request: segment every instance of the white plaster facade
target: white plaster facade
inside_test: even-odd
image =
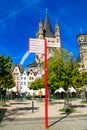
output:
[[[20,80],[20,92],[22,92],[22,90],[26,90],[24,89],[28,87],[27,76],[27,72],[25,70],[22,75],[21,73]]]

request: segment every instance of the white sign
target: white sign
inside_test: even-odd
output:
[[[47,40],[47,47],[61,47],[60,44],[61,43],[52,42],[48,42]]]
[[[38,53],[44,54],[44,40],[42,39],[36,39],[30,38],[29,41],[29,52]]]
[[[38,39],[30,38],[29,41],[29,52],[38,53],[44,54],[44,39]],[[48,42],[47,40],[47,47],[58,47],[56,48],[61,47],[60,43],[55,42],[57,43],[53,42]]]

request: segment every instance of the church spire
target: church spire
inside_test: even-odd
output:
[[[46,7],[46,15],[48,13],[48,9]]]
[[[48,16],[48,12],[46,8],[46,13],[44,25],[45,35],[45,37],[54,37],[54,34],[52,30],[50,22]]]

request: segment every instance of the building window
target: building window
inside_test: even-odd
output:
[[[26,82],[24,82],[24,85],[26,85]]]
[[[19,85],[19,82],[17,82],[17,85]]]
[[[29,77],[29,80],[31,80],[31,77]]]
[[[14,73],[13,75],[20,75],[18,73]]]
[[[18,68],[16,68],[15,70],[17,73],[18,69]]]
[[[57,39],[57,44],[59,41],[59,39]]]
[[[24,80],[26,80],[26,77],[24,77]]]
[[[34,78],[33,77],[29,77],[29,80],[33,80]]]
[[[19,77],[17,77],[17,80],[19,80]]]
[[[23,77],[21,77],[21,80],[23,80]]]
[[[23,85],[23,82],[21,82],[21,85]]]

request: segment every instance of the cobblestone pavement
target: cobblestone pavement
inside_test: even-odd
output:
[[[80,116],[74,117],[76,116],[70,116],[70,117],[54,118],[49,119],[49,125],[48,129],[51,130],[87,130],[87,116]],[[29,119],[25,120],[13,121],[3,121],[0,126],[0,130],[44,130],[46,129],[44,125],[44,120],[42,119],[34,120],[36,119],[32,120],[33,119],[29,120],[31,119],[27,120]]]
[[[10,104],[10,106],[6,108],[0,108],[0,110],[2,110],[0,114],[0,122],[1,122],[0,126],[0,130],[45,130],[45,125],[44,120],[45,122],[44,113],[44,102],[40,102],[34,101],[34,111],[32,114],[32,101],[11,101]],[[81,100],[73,100],[72,105],[73,103],[73,107],[75,107],[76,111],[75,113],[70,113],[72,114],[68,115],[59,111],[59,109],[63,108],[64,104],[64,100],[58,100],[53,103],[54,104],[49,104],[49,125],[48,129],[51,130],[87,130],[87,105],[81,104]]]

